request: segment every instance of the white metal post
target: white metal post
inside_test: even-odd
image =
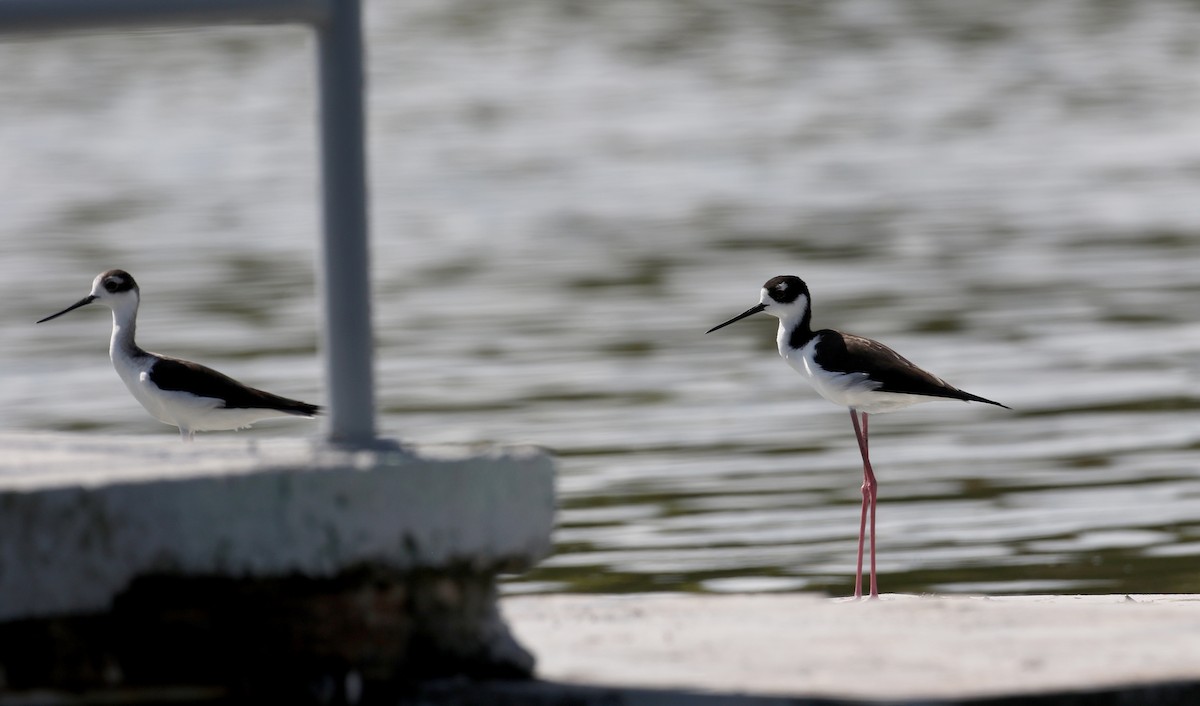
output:
[[[318,44],[324,214],[322,291],[325,316],[323,330],[330,441],[343,444],[366,444],[374,439],[373,349],[370,298],[366,174],[361,12],[359,0],[333,0],[327,20],[316,25]]]

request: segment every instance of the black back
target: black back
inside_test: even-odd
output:
[[[199,396],[223,400],[222,408],[236,409],[271,409],[287,413],[312,417],[320,412],[319,406],[297,401],[245,386],[223,374],[205,366],[193,362],[161,356],[150,369],[149,376],[152,382],[163,390],[190,392]]]

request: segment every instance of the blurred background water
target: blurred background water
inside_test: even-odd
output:
[[[859,459],[846,413],[818,398],[774,353],[774,319],[759,317],[707,337],[703,331],[756,303],[760,285],[774,274],[800,274],[813,288],[816,324],[876,337],[957,385],[1016,409],[938,403],[872,419],[872,453],[880,480],[880,585],[885,592],[1167,592],[1200,590],[1200,430],[1196,427],[1200,280],[1200,5],[1194,2],[918,0],[726,1],[711,0],[416,0],[367,3],[374,292],[381,433],[415,443],[540,443],[561,456],[558,551],[534,572],[507,581],[506,591],[850,591],[859,506]],[[31,323],[85,296],[94,274],[113,266],[131,270],[142,286],[141,344],[201,361],[259,387],[321,403],[314,276],[318,215],[312,39],[300,28],[231,28],[12,38],[0,43],[0,297],[0,429],[155,435],[178,443],[127,394],[107,361],[108,313],[88,308],[41,327]],[[319,433],[302,422],[275,422],[241,433],[265,438]]]

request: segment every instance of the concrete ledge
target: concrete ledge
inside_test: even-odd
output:
[[[204,439],[190,446],[161,439],[101,439],[62,435],[0,435],[0,688],[72,684],[76,688],[148,683],[201,683],[245,677],[237,666],[277,676],[308,671],[322,680],[335,672],[382,680],[445,674],[528,675],[534,661],[509,635],[495,607],[495,574],[524,570],[550,551],[555,504],[552,459],[536,449],[383,449],[351,452],[300,441],[253,442]]]
[[[504,598],[502,608],[516,636],[539,656],[539,684],[498,685],[492,703],[571,704],[774,704],[778,703],[995,704],[1200,704],[1200,596],[1048,596],[1000,598],[887,596],[881,601],[857,602],[806,595],[717,596],[645,594],[628,596],[528,596]],[[486,702],[461,686],[443,690],[445,704]]]

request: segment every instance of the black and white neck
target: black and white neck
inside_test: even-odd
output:
[[[118,357],[143,357],[149,354],[138,346],[135,339],[138,310],[140,303],[140,291],[132,276],[122,270],[111,270],[101,275],[100,286],[107,296],[107,304],[112,308],[113,325],[110,342],[110,357],[114,359]]]

